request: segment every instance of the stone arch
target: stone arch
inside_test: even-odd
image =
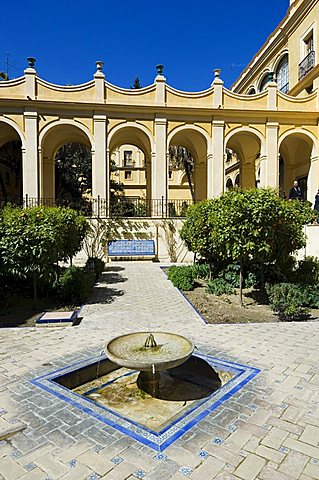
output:
[[[255,95],[257,93],[256,89],[254,85],[253,85],[249,87],[246,94],[249,95]]]
[[[22,149],[25,149],[25,138],[24,134],[18,125],[12,120],[5,117],[0,117],[0,146],[2,142],[1,128],[2,128],[1,124],[5,124],[5,129],[12,132],[12,128],[15,131],[16,135],[13,135],[16,137],[12,139],[9,132],[9,136],[10,140],[5,140],[8,141],[15,140],[19,139],[21,141]],[[9,129],[7,127],[8,125]]]
[[[231,149],[236,153],[239,160],[239,165],[237,174],[240,173],[241,187],[244,188],[254,188],[257,184],[257,177],[258,159],[265,155],[266,145],[265,137],[257,129],[250,127],[239,127],[232,130],[226,135],[225,142],[225,153],[227,148]]]
[[[133,197],[152,199],[152,162],[155,155],[155,142],[151,132],[148,128],[141,124],[136,122],[125,122],[114,127],[109,131],[107,141],[107,148],[110,159],[113,155],[114,151],[126,145],[134,147],[142,152],[144,159],[143,164],[132,168],[132,177],[130,181],[125,181],[125,177],[122,181],[124,184],[124,194]],[[119,168],[119,175],[122,175],[121,168]],[[144,177],[142,174],[144,171]],[[112,172],[111,177],[112,180]]]
[[[25,137],[19,126],[12,120],[4,117],[0,117],[0,196],[11,202],[21,204],[23,193],[23,170],[25,146]]]
[[[226,191],[233,189],[233,182],[231,177],[228,177],[226,181]]]
[[[196,125],[189,125],[181,125],[173,129],[169,134],[167,138],[167,145],[168,151],[170,146],[181,146],[187,149],[191,154],[194,160],[195,164],[193,175],[193,182],[195,197],[196,200],[201,200],[207,197],[207,163],[208,155],[211,155],[211,138],[207,132],[202,128]],[[185,195],[189,192],[185,191]]]
[[[55,157],[57,152],[63,145],[71,143],[80,143],[89,148],[94,156],[94,142],[93,135],[87,127],[79,122],[72,120],[64,119],[62,120],[54,121],[44,127],[41,131],[39,137],[40,159],[40,174],[41,196],[44,196],[44,192],[47,198],[55,199]],[[92,157],[92,176],[94,176],[94,161]]]
[[[304,194],[304,198],[313,201],[313,198],[318,188],[319,170],[318,147],[318,141],[312,132],[301,128],[288,130],[280,136],[278,145],[279,153],[279,165],[281,169],[281,189],[283,195],[288,196],[289,192],[294,180],[298,180]]]
[[[261,76],[260,75],[259,79],[257,83],[259,93],[260,92],[264,91],[269,81],[269,77],[270,69],[267,69],[267,70],[263,72]]]

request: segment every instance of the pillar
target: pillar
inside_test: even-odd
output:
[[[208,159],[207,172],[208,176],[207,187],[207,196],[208,198],[220,196],[224,190],[224,121],[220,120],[213,120],[212,125],[212,156],[208,150]]]
[[[107,117],[104,115],[93,115],[94,129],[94,141],[95,145],[93,150],[92,159],[92,197],[96,199],[99,195],[103,199],[107,199],[109,195],[107,188],[108,183],[107,178],[108,170],[106,150],[106,139]]]
[[[312,204],[314,203],[314,199],[319,187],[319,156],[315,156],[310,159],[310,167],[308,177],[308,181],[307,200],[311,202]]]
[[[266,172],[264,172],[266,175],[265,181],[261,179],[261,184],[268,187],[279,189],[279,173],[278,150],[278,130],[279,124],[276,122],[268,122],[266,125]]]
[[[39,173],[38,150],[38,116],[37,112],[29,111],[24,112],[25,135],[26,139],[25,150],[23,157],[23,196],[27,195],[31,198],[38,199],[39,195]]]
[[[167,161],[167,118],[155,118],[155,150],[156,156],[152,155],[152,161],[151,170],[152,168],[151,183],[152,199],[158,201],[164,198],[164,202],[166,203],[167,195],[167,178],[168,174]],[[158,210],[157,212],[158,216],[160,213]]]

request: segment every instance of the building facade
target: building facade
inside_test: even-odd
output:
[[[35,60],[31,58],[22,78],[0,82],[0,148],[11,142],[19,142],[21,149],[21,191],[23,196],[38,202],[46,198],[55,199],[55,155],[62,145],[74,142],[85,144],[92,152],[92,199],[103,199],[107,205],[111,197],[111,180],[117,179],[125,184],[124,195],[156,202],[157,208],[147,209],[148,216],[159,216],[158,204],[177,201],[187,202],[191,199],[188,182],[183,171],[171,168],[169,150],[170,146],[182,146],[190,152],[194,160],[192,178],[195,200],[218,196],[233,186],[248,188],[257,186],[274,188],[286,196],[295,178],[300,181],[306,198],[312,202],[319,185],[319,89],[318,38],[319,0],[298,0],[292,2],[285,18],[234,84],[231,90],[225,88],[217,69],[210,88],[200,92],[186,92],[175,89],[166,82],[161,65],[157,66],[158,73],[152,85],[136,90],[119,88],[107,82],[103,70],[103,62],[96,62],[97,68],[92,80],[84,84],[72,86],[59,86],[41,79],[35,68]]]

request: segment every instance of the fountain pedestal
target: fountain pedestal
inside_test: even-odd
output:
[[[147,332],[138,332],[117,337],[106,344],[105,351],[109,359],[120,366],[140,371],[137,382],[139,388],[154,397],[158,397],[160,386],[161,375],[160,372],[176,367],[187,361],[192,354],[194,349],[192,342],[180,335],[164,332],[155,332],[151,334]]]

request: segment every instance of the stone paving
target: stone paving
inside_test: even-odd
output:
[[[294,323],[223,325],[207,325],[167,279],[158,264],[146,262],[108,264],[91,300],[82,310],[83,320],[79,327],[1,329],[0,337],[0,479],[14,480],[97,479],[118,480],[131,479],[157,480],[178,479],[206,480],[257,479],[264,480],[319,479],[319,322]],[[259,368],[261,373],[163,452],[159,453],[124,435],[85,413],[31,384],[30,380],[40,375],[99,354],[108,338],[134,330],[150,330],[172,331],[183,334],[193,340],[199,351],[217,357]]]

